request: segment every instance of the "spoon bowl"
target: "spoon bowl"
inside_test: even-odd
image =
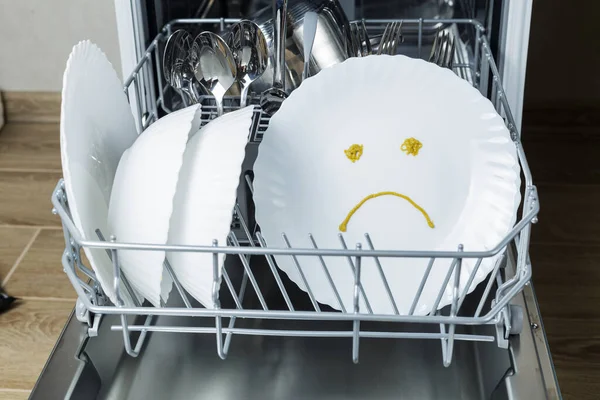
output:
[[[247,94],[250,84],[260,77],[266,70],[268,63],[268,50],[266,40],[258,25],[250,21],[243,20],[233,26],[227,41],[235,60],[237,71],[237,79],[241,87],[241,93],[240,108],[246,107],[246,102]]]
[[[168,39],[165,47],[163,59],[163,73],[166,81],[177,90],[184,94],[184,103],[198,103],[198,95],[194,86],[194,76],[192,68],[190,64],[190,52],[192,45],[192,37],[186,30],[176,30]]]
[[[194,39],[191,54],[193,72],[197,80],[208,90],[212,93],[215,98],[217,108],[217,112],[219,116],[223,114],[223,98],[228,89],[232,86],[236,78],[237,70],[235,60],[231,51],[225,41],[219,36],[211,32],[203,32]]]

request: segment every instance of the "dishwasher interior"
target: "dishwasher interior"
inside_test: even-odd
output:
[[[556,398],[547,393],[537,352],[544,349],[529,329],[532,323],[527,313],[524,317],[527,326],[521,335],[511,337],[509,349],[500,349],[496,343],[480,341],[456,341],[453,362],[448,368],[440,360],[440,340],[362,338],[360,363],[352,364],[349,354],[351,338],[315,338],[250,335],[237,335],[232,339],[227,360],[221,360],[215,351],[214,336],[195,333],[151,333],[138,357],[133,358],[123,351],[121,332],[111,331],[111,325],[118,324],[118,316],[106,316],[96,337],[86,339],[78,354],[80,367],[70,387],[69,398],[82,399],[363,399],[488,399]],[[240,328],[255,329],[306,329],[340,331],[349,328],[350,322],[254,320],[249,319],[238,322]],[[267,300],[275,308],[286,308],[268,272],[268,265],[257,262],[252,264]],[[364,323],[364,331],[436,332],[429,324]],[[210,326],[211,321],[203,318],[175,317],[157,317],[156,325],[180,326],[190,329]],[[305,295],[292,282],[285,280],[291,297],[299,308],[310,309],[310,304]],[[457,334],[493,334],[494,324],[460,328]],[[476,307],[474,300],[484,288],[479,287],[465,303],[465,312]],[[249,295],[244,300],[247,307],[259,306],[257,297]],[[511,253],[503,269],[507,275],[514,272]],[[524,299],[519,296],[512,303],[528,309]],[[171,306],[183,306],[181,299],[173,297]],[[228,265],[229,272],[242,270],[241,265]],[[143,317],[130,318],[131,323],[143,324]],[[223,308],[233,303],[232,298],[223,298]],[[237,282],[243,276],[231,277]]]
[[[252,199],[252,166],[269,119],[257,108],[244,162],[232,227],[236,251],[226,257],[227,282],[218,293],[220,308],[208,311],[178,287],[163,308],[155,309],[145,304],[133,309],[110,305],[100,293],[90,293],[75,273],[83,268],[80,257],[82,241],[67,222],[65,226],[67,249],[62,263],[80,298],[74,314],[86,329],[84,334],[64,333],[78,336],[80,343],[74,358],[77,367],[65,398],[134,399],[476,399],[559,398],[554,375],[530,280],[531,266],[528,255],[529,231],[539,209],[536,192],[525,165],[524,209],[513,234],[502,243],[506,252],[492,274],[472,292],[459,299],[458,314],[452,304],[427,317],[397,315],[388,318],[360,313],[340,313],[322,304],[318,314],[312,311],[310,298],[283,274],[275,276],[268,248],[257,242]],[[498,17],[503,1],[450,0],[356,1],[346,13],[354,18],[362,18],[372,38],[381,35],[391,15],[403,22],[402,54],[428,60],[436,33],[444,29],[457,39],[453,71],[481,91],[496,107],[518,144],[519,135],[506,102],[494,57],[498,41]],[[140,62],[125,84],[140,131],[165,114],[184,106],[181,96],[163,81],[160,60],[167,36],[181,26],[192,32],[207,30],[222,32],[239,17],[253,16],[271,6],[269,1],[172,1],[136,2],[139,21],[136,39],[140,46]],[[64,224],[69,218],[68,204],[60,183],[52,199]],[[203,125],[215,117],[214,99],[203,96]],[[231,92],[224,109],[236,109],[240,97]],[[297,77],[292,72],[287,76],[292,85]],[[256,91],[251,97],[254,104],[259,103]]]

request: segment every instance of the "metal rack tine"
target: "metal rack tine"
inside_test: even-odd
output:
[[[442,297],[446,290],[450,279],[455,268],[457,263],[457,259],[455,258],[454,258],[449,269],[441,286],[440,291],[439,291],[435,302],[431,309],[431,313],[435,313],[437,310]]]
[[[413,315],[416,308],[419,300],[429,276],[432,268],[435,261],[435,258],[431,258],[425,271],[423,277],[417,290],[411,306],[409,311],[409,315]]]
[[[212,293],[213,307],[217,310],[221,308],[219,296],[220,288],[219,265],[219,258],[218,260],[219,253],[215,252],[212,253],[213,277]],[[217,352],[220,358],[224,360],[227,355],[224,351],[223,343],[222,328],[222,317],[218,314],[215,318],[216,338]],[[216,248],[218,247],[218,240],[214,239],[212,242],[212,246]]]
[[[226,269],[224,267],[223,269],[223,279],[225,282],[236,305],[237,309],[243,309],[242,304],[240,299],[237,294],[229,276]],[[244,273],[244,277],[248,276]]]
[[[331,276],[328,268],[322,256],[318,256],[320,262],[331,288],[334,295],[342,312],[346,312],[346,309],[341,298],[339,293]],[[312,234],[308,235],[314,249],[318,249],[317,244]]]
[[[191,304],[187,295],[183,287],[179,281],[170,264],[166,257],[165,258],[163,265],[166,270],[171,278],[176,289],[180,295],[183,301],[186,308],[192,308]]]
[[[243,254],[239,254],[239,257],[245,270],[256,293],[258,297],[259,301],[261,305],[264,310],[268,310],[268,307],[264,298],[261,290],[255,278],[247,259]],[[241,247],[235,235],[231,231],[228,237],[232,245],[237,247]]]
[[[353,311],[356,316],[360,313],[360,297],[361,277],[361,256],[356,256],[355,263],[354,276],[353,299]],[[356,318],[353,322],[353,326],[352,357],[354,363],[357,364],[359,360],[359,352],[360,330],[360,320]],[[356,246],[356,250],[360,251],[363,248],[359,242]]]
[[[458,311],[459,291],[461,275],[462,263],[462,258],[456,258],[456,266],[454,272],[454,282],[452,290],[452,300],[450,313],[450,317],[456,317]],[[449,327],[449,332],[448,337],[445,341],[447,346],[443,362],[444,366],[447,367],[451,364],[453,353],[454,344],[455,324],[451,323]],[[463,250],[463,246],[461,243],[458,247],[458,251],[460,254]]]
[[[373,257],[379,273],[387,293],[391,305],[393,309],[395,314],[398,315],[399,313],[395,300],[390,288],[384,272],[378,257]],[[365,233],[364,235],[367,243],[370,249],[374,251],[374,247],[369,234]]]
[[[291,256],[298,271],[300,275],[302,281],[305,287],[315,311],[320,311],[319,305],[315,298],[311,289],[301,268],[297,258],[294,254]],[[290,243],[285,233],[282,233],[282,237],[288,249],[292,248]]]
[[[232,330],[233,330],[237,317],[231,317],[228,328],[231,331],[227,332],[224,344],[223,351],[227,355],[233,334]],[[246,289],[247,286],[248,276],[246,273],[244,273],[239,293],[236,297],[240,304],[235,303],[238,309],[243,309],[242,304]],[[226,270],[224,269],[224,277],[227,276],[227,279],[229,279],[228,275],[225,274]]]
[[[271,255],[265,255],[265,257],[274,277],[289,310],[294,311],[295,310],[284,285],[278,272],[272,257]],[[255,234],[257,238],[261,247],[267,247],[266,242],[259,231]]]
[[[131,298],[133,303],[137,307],[141,307],[141,304],[133,288],[124,274],[119,273],[120,279],[123,283],[123,285],[127,291]],[[113,260],[113,251],[110,249],[106,249],[106,253],[113,264],[113,269],[115,268]],[[96,229],[95,232],[98,237],[101,241],[105,241],[103,234],[100,229]],[[120,267],[116,267],[120,272]],[[116,249],[115,252],[116,255]],[[116,274],[115,277],[116,279]]]
[[[369,314],[373,314],[373,312],[369,301],[366,295],[366,293],[363,287],[362,283],[359,282],[360,291],[363,297],[367,310]],[[346,257],[352,272],[354,275],[356,272],[356,268],[350,256]],[[342,246],[344,250],[348,249],[345,241],[341,232],[338,236],[338,237]]]
[[[457,308],[457,312],[459,311],[466,297],[469,292],[469,289],[474,279],[481,264],[483,259],[479,258],[476,263],[472,271],[471,272],[465,287],[459,299]]]
[[[487,283],[479,303],[474,314],[474,317],[478,317],[482,310],[488,297],[502,262],[501,257],[497,262],[491,274],[490,275]]]
[[[239,206],[240,205],[236,203],[235,208],[235,212],[237,213],[240,224],[248,242],[251,247],[255,247],[255,244],[253,240],[252,234],[251,234],[247,224]]]
[[[125,314],[121,314],[121,323],[123,327],[123,333],[124,346],[127,353],[134,358],[138,356],[141,350],[141,348],[147,336],[148,331],[143,329],[137,340],[135,347],[131,347],[130,331],[129,333],[128,326],[127,317]],[[121,273],[118,258],[118,254],[116,249],[111,249],[111,258],[113,266],[114,282],[113,282],[117,300],[117,307],[124,307],[124,303],[121,296],[120,283]],[[145,325],[146,327],[152,323],[153,315],[146,316]],[[112,234],[109,241],[113,243],[116,242],[116,237]]]

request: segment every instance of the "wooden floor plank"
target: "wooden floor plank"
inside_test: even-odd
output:
[[[7,169],[14,170],[19,169],[24,170],[57,171],[61,171],[60,148],[60,128],[59,124],[42,124],[8,123],[0,134],[0,170]]]
[[[531,237],[532,243],[561,244],[577,244],[600,245],[600,185],[538,184],[540,206],[539,223],[533,227]]]
[[[36,230],[36,228],[21,229],[8,227],[0,227],[0,284],[4,281],[7,275],[12,268]]]
[[[533,279],[536,289],[536,293],[543,319],[547,316],[553,318],[577,318],[595,320],[600,320],[600,247],[543,245],[533,244],[530,253],[533,271]]]
[[[12,172],[0,171],[0,224],[30,225],[35,226],[60,226],[60,219],[51,213],[52,206],[50,200],[52,192],[58,181],[61,177],[62,173]]]
[[[5,400],[26,400],[29,398],[30,392],[29,390],[12,390],[4,389],[0,388],[0,399]]]
[[[572,132],[564,138],[550,136],[547,134],[527,132],[523,139],[523,144],[535,183],[540,184],[548,183],[555,184],[600,184],[600,134],[593,135],[576,132]]]
[[[3,92],[7,124],[13,122],[59,123],[60,122],[61,92],[39,92],[17,91],[11,91],[9,92]]]
[[[546,313],[544,324],[562,392],[565,400],[596,400],[600,397],[600,319],[587,319],[562,317],[553,317]]]
[[[21,301],[11,310],[0,315],[0,388],[31,390],[32,389],[68,317],[74,306],[74,301],[53,302],[37,301]],[[42,279],[39,284],[43,284]]]
[[[16,297],[48,297],[56,299],[76,299],[75,291],[63,270],[61,262],[64,245],[64,236],[62,230],[47,230],[43,229],[38,236],[29,250],[12,275],[6,286],[6,290]],[[44,284],[39,284],[42,279]]]

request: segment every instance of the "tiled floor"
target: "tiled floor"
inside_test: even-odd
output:
[[[531,255],[534,272],[534,283],[561,387],[565,399],[597,399],[600,389],[600,131],[587,128],[581,132],[569,131],[567,143],[564,128],[525,126],[524,131],[524,145],[539,189],[541,206],[540,223],[533,229]],[[74,292],[62,271],[60,257],[63,244],[58,218],[50,213],[50,194],[60,175],[59,129],[57,124],[9,124],[0,133],[0,281],[9,293],[22,299],[14,309],[0,316],[0,399],[26,399],[74,304]]]
[[[6,400],[27,398],[74,305],[75,294],[63,271],[60,263],[61,249],[64,245],[58,217],[51,213],[50,194],[60,176],[59,127],[55,124],[15,124],[7,124],[0,133],[0,281],[7,292],[21,299],[11,311],[0,315],[0,399]]]

